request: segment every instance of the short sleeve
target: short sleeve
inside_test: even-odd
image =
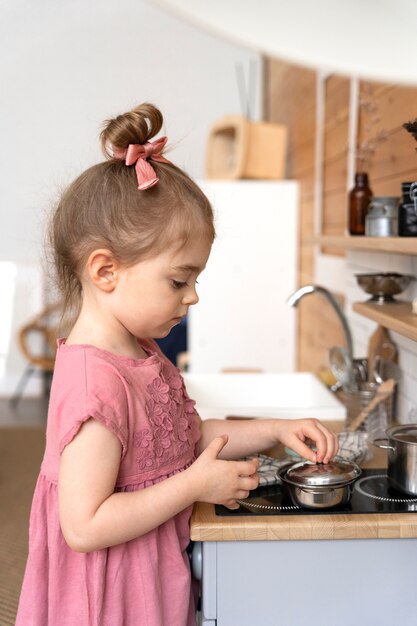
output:
[[[120,441],[122,448],[122,459],[126,453],[128,436],[128,407],[126,387],[127,382],[113,365],[107,362],[81,351],[77,351],[66,357],[66,367],[55,373],[54,384],[60,385],[60,392],[52,395],[58,399],[55,409],[56,421],[58,428],[58,448],[60,454],[73,439],[79,431],[82,425],[90,418],[97,420],[112,432]],[[71,376],[65,376],[65,370],[70,366]],[[75,362],[71,368],[72,356]],[[65,377],[65,384],[61,378]]]

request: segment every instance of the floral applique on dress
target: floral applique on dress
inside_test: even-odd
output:
[[[170,462],[175,456],[183,454],[187,448],[194,447],[195,442],[198,438],[197,430],[195,402],[188,397],[182,379],[179,375],[169,375],[165,378],[163,368],[160,375],[155,377],[145,388],[150,397],[146,400],[145,406],[149,427],[141,430],[133,435],[134,447],[139,449],[136,458],[140,469],[145,470],[153,466],[163,466]]]

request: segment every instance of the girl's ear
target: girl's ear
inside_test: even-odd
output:
[[[117,281],[117,272],[118,264],[114,258],[113,254],[109,250],[103,249],[98,249],[91,253],[88,259],[86,268],[89,276],[89,278],[94,285],[101,290],[110,293],[115,289]]]

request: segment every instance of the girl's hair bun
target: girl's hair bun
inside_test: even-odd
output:
[[[111,148],[114,147],[121,149],[125,149],[131,144],[144,144],[157,134],[161,129],[163,122],[163,117],[161,112],[153,105],[149,103],[144,103],[133,109],[133,110],[106,121],[100,136],[101,145],[104,155],[111,158],[112,154]]]

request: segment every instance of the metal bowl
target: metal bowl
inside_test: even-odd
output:
[[[359,274],[355,274],[358,284],[364,291],[372,296],[369,300],[379,303],[392,302],[396,301],[394,297],[406,289],[415,277],[411,275],[396,273],[363,273]]]

